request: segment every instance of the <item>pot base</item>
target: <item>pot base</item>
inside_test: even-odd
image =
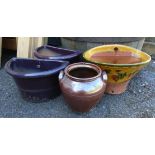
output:
[[[121,94],[125,92],[129,83],[129,81],[125,81],[127,82],[119,83],[107,83],[106,91],[105,92],[109,94]]]
[[[35,91],[31,92],[33,91],[20,90],[20,93],[23,99],[27,101],[36,103],[45,102],[55,98],[59,96],[61,93],[58,87],[57,89],[51,90],[53,89],[49,90],[39,91]]]

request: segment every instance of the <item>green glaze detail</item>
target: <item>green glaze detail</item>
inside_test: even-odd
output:
[[[112,75],[112,79],[115,81],[117,81],[121,79],[122,79],[127,76],[127,75],[126,71],[125,73],[117,73],[117,75]]]
[[[105,69],[106,73],[108,74],[112,71],[110,69]]]

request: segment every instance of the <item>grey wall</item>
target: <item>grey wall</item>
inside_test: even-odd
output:
[[[147,42],[155,42],[155,37],[146,37],[145,40]]]

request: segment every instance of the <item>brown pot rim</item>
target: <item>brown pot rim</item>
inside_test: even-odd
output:
[[[80,62],[78,63],[74,63],[67,66],[64,71],[66,76],[71,79],[75,81],[80,81],[83,82],[81,81],[85,82],[94,80],[99,77],[101,77],[102,71],[97,65],[90,63]],[[94,70],[99,74],[90,78],[78,78],[70,75],[69,72],[73,69],[78,68],[82,68],[80,67],[90,68]]]

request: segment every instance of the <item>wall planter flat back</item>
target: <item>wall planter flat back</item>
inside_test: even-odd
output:
[[[131,79],[141,70],[151,61],[151,57],[146,53],[131,47],[117,44],[112,44],[114,45],[109,45],[99,46],[91,49],[85,52],[84,51],[83,58],[88,62],[93,63],[97,65],[103,70],[107,72],[108,78],[106,90],[106,93],[113,94],[120,94],[126,91],[126,90]]]
[[[35,57],[41,59],[45,59],[58,60],[62,60],[69,61],[71,63],[78,62],[80,59],[81,53],[83,52],[72,50],[61,48],[56,47],[47,45],[39,47],[35,50],[34,55]]]
[[[42,101],[53,98],[57,97],[60,93],[60,90],[58,80],[58,76],[59,72],[65,68],[68,64],[69,62],[64,61],[52,60],[41,60],[37,59],[37,60],[32,59],[12,58],[7,62],[5,66],[5,70],[13,77],[20,91],[23,98],[27,100],[34,101],[32,102]]]

